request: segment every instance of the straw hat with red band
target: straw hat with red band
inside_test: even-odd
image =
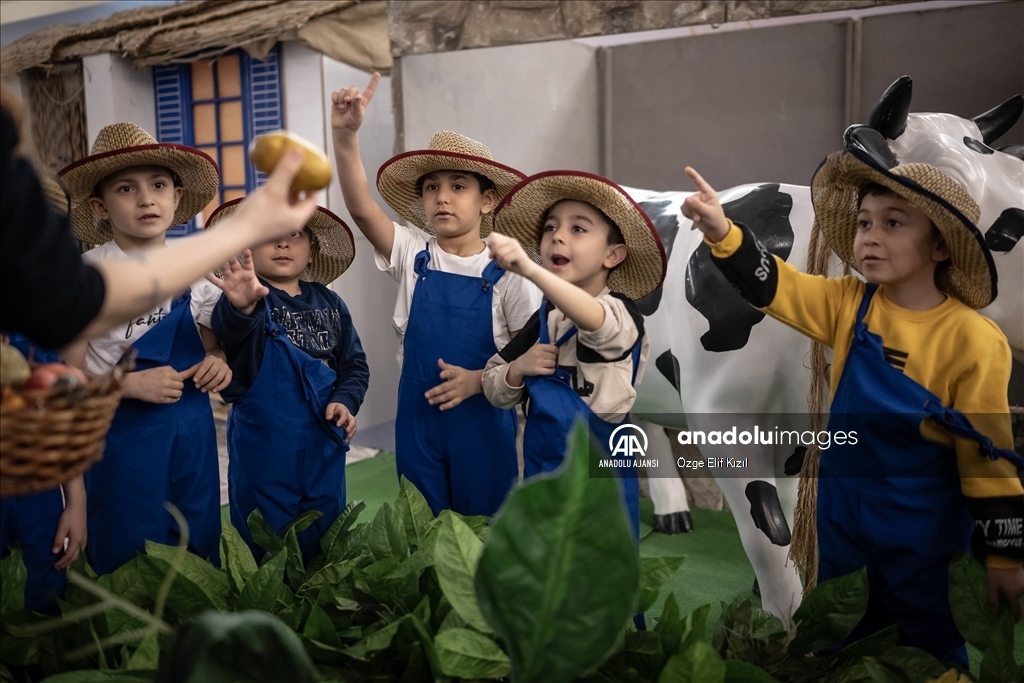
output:
[[[310,262],[300,275],[300,279],[328,285],[346,271],[353,261],[355,254],[355,247],[352,233],[348,226],[337,216],[325,208],[318,207],[305,226],[309,229],[312,237],[311,241]],[[211,214],[205,226],[210,229],[218,222],[234,213],[242,199],[235,199],[221,205]]]
[[[595,207],[619,227],[628,250],[625,260],[608,273],[607,287],[634,300],[642,298],[657,289],[664,279],[667,261],[661,241],[650,219],[623,189],[609,179],[589,173],[573,171],[549,171],[530,176],[514,187],[497,208],[495,231],[516,238],[534,261],[541,263],[540,245],[543,223],[548,210],[559,201],[570,200],[585,202]]]
[[[463,135],[449,131],[440,131],[432,137],[427,149],[406,152],[391,158],[380,167],[377,177],[377,187],[382,197],[401,217],[430,234],[434,234],[425,213],[418,181],[427,174],[444,170],[473,172],[489,179],[493,183],[499,202],[525,175],[517,170],[494,161],[489,149],[484,145]],[[493,229],[492,214],[486,214],[481,221],[480,236],[485,237]]]
[[[168,143],[160,143],[139,126],[129,122],[121,122],[106,126],[100,130],[88,156],[65,167],[58,174],[68,188],[72,201],[70,217],[73,231],[79,240],[92,244],[102,244],[113,238],[110,221],[94,216],[87,200],[93,196],[98,183],[108,176],[127,168],[139,166],[161,166],[170,169],[180,181],[183,193],[170,227],[183,224],[203,210],[215,198],[219,184],[218,166],[211,157],[196,148]]]
[[[69,216],[71,203],[70,196],[65,186],[61,183],[59,179],[48,174],[39,175],[39,181],[45,197],[52,209],[60,215],[65,217]]]
[[[950,251],[949,267],[939,272],[936,283],[940,290],[975,309],[987,307],[997,296],[997,274],[990,250],[976,224],[980,216],[980,207],[961,185],[937,167],[923,163],[909,163],[886,169],[861,150],[853,148],[829,155],[812,179],[811,192],[816,221],[829,245],[842,260],[856,269],[853,247],[857,226],[858,202],[861,188],[872,183],[886,187],[923,212],[935,224]]]

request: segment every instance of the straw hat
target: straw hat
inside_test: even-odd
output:
[[[382,197],[401,217],[430,234],[434,234],[425,214],[421,196],[417,188],[418,180],[428,173],[445,170],[471,171],[488,178],[494,185],[499,203],[515,184],[526,177],[517,170],[494,161],[489,149],[484,145],[463,135],[449,131],[440,131],[432,137],[427,149],[407,152],[393,157],[380,167],[377,177],[377,187]],[[492,231],[492,214],[487,214],[481,220],[480,236],[484,237]]]
[[[351,230],[339,217],[323,207],[318,207],[306,224],[312,235],[311,243],[310,262],[300,275],[300,279],[328,285],[346,271],[353,261],[355,254],[355,246]],[[213,212],[206,223],[206,229],[211,228],[218,222],[234,213],[242,199],[234,199],[223,204]]]
[[[61,183],[59,179],[47,173],[39,176],[39,181],[45,197],[53,210],[61,216],[66,217],[70,214],[71,201],[70,196],[65,186]]]
[[[975,309],[985,308],[997,297],[997,275],[991,254],[976,223],[980,216],[979,206],[963,187],[935,166],[923,163],[902,164],[886,170],[860,149],[848,149],[828,156],[812,179],[811,191],[816,220],[829,245],[843,261],[855,268],[853,245],[857,228],[858,198],[860,189],[868,184],[875,183],[888,188],[928,216],[942,235],[950,251],[950,266],[940,273],[937,283],[940,290]]]
[[[98,218],[92,212],[88,202],[99,182],[111,174],[129,167],[153,165],[167,167],[180,178],[183,193],[171,226],[183,224],[203,210],[215,197],[219,186],[219,173],[215,161],[199,149],[176,144],[160,143],[144,130],[133,123],[122,122],[106,126],[100,130],[92,147],[90,155],[63,168],[58,174],[69,189],[72,198],[71,221],[76,237],[85,243],[102,244],[113,238],[112,229],[108,220]]]
[[[623,189],[609,179],[585,172],[571,171],[548,171],[531,176],[514,187],[497,208],[495,231],[516,238],[535,262],[541,263],[539,248],[543,221],[548,210],[560,200],[574,200],[588,203],[600,210],[620,228],[628,251],[625,260],[609,272],[607,287],[636,301],[660,287],[665,275],[667,261],[661,241],[650,219]]]

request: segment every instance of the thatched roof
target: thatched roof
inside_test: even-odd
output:
[[[196,0],[179,4],[145,7],[118,12],[106,18],[83,24],[51,26],[32,33],[0,49],[0,72],[5,77],[36,67],[48,70],[57,64],[89,55],[110,52],[132,59],[138,67],[208,58],[241,47],[257,58],[264,57],[277,41],[297,40],[330,57],[366,70],[390,71],[391,61],[387,32],[386,3],[382,0],[361,2],[357,0]]]

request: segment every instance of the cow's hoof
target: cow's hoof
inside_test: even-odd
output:
[[[690,511],[686,510],[665,515],[654,515],[654,531],[668,535],[672,535],[691,532],[694,528],[692,517]]]
[[[753,594],[759,598],[761,597],[761,593],[759,585],[757,578],[756,577],[752,589]]]
[[[773,544],[780,546],[790,545],[791,540],[791,533],[780,503],[776,487],[770,483],[760,480],[749,482],[745,490],[746,496],[751,504],[750,513],[756,528],[762,531]]]
[[[801,472],[806,455],[807,447],[800,446],[795,449],[793,454],[787,458],[784,467],[784,473],[788,476],[798,476]]]

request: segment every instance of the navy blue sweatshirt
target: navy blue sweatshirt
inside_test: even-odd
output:
[[[266,341],[265,314],[269,305],[272,321],[284,326],[292,343],[310,355],[323,361],[338,374],[330,401],[343,403],[354,416],[363,402],[369,381],[369,368],[357,333],[346,305],[336,293],[320,283],[301,281],[301,294],[294,297],[260,279],[271,292],[257,304],[251,316],[244,316],[224,295],[215,307],[211,321],[212,329],[225,350],[233,375],[231,383],[221,394],[223,399],[230,403],[240,398],[254,383],[263,359]]]

